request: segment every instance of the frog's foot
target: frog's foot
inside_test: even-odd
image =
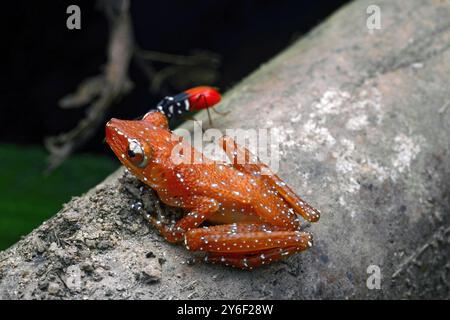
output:
[[[217,201],[211,198],[205,198],[196,198],[188,201],[190,202],[194,209],[190,210],[191,211],[174,224],[168,224],[163,222],[152,216],[148,217],[149,221],[154,225],[168,242],[175,243],[182,241],[186,232],[199,226],[212,214],[220,207]]]
[[[194,251],[203,251],[208,253],[204,261],[223,264],[244,269],[250,269],[279,260],[298,252],[306,250],[312,246],[312,236],[307,232],[279,230],[281,228],[265,225],[252,224],[240,224],[222,225],[202,228],[192,229],[185,234],[185,244],[188,249]]]
[[[223,149],[232,163],[233,167],[242,172],[256,176],[260,176],[267,184],[277,191],[286,202],[299,214],[305,219],[312,222],[318,221],[320,216],[320,211],[316,209],[301,198],[280,178],[265,164],[259,161],[260,160],[247,149],[238,145],[231,137],[224,136],[219,139],[219,144]]]

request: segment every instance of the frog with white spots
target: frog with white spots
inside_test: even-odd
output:
[[[231,160],[231,164],[220,163],[207,158],[190,146],[181,150],[189,150],[193,159],[202,159],[198,162],[180,163],[173,161],[173,150],[183,141],[169,130],[166,116],[162,112],[150,112],[141,120],[125,120],[111,119],[106,126],[106,140],[124,166],[140,180],[155,190],[162,202],[170,206],[180,207],[186,210],[186,214],[174,223],[167,223],[148,214],[148,218],[168,241],[174,243],[183,243],[188,250],[206,252],[205,261],[249,269],[275,261],[312,247],[312,237],[309,233],[300,231],[299,215],[310,222],[318,221],[320,213],[294,193],[287,185],[264,164],[257,161],[237,161],[243,159],[255,159],[248,150],[239,146],[230,137],[223,137],[218,141]]]

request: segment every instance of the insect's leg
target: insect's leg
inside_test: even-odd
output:
[[[213,126],[213,124],[209,108],[205,109],[207,110],[207,113],[210,127],[211,126]]]
[[[320,212],[301,198],[280,178],[265,164],[259,161],[257,157],[252,154],[249,150],[244,147],[239,146],[231,137],[224,136],[219,139],[219,144],[224,150],[235,168],[241,171],[252,175],[259,176],[271,187],[275,189],[288,204],[299,214],[305,219],[309,221],[314,222],[318,220],[320,216]]]
[[[209,125],[212,126],[213,126],[212,118],[210,112],[210,107],[207,102],[206,97],[202,94],[198,96],[196,102],[197,100],[197,104],[198,104],[200,100],[203,104],[201,107],[201,109],[206,109],[208,117]]]
[[[217,110],[213,107],[211,108],[213,112],[222,116],[229,114],[230,113],[229,109],[228,111],[219,111]]]
[[[208,112],[209,122],[210,120],[210,125],[212,125],[211,114],[210,116],[209,109],[210,109],[215,112],[215,113],[224,116],[231,112],[229,111],[222,112],[217,110],[212,106],[214,105],[208,105],[206,98],[204,95],[202,95],[198,97],[198,100],[202,98],[203,100],[204,105],[203,108],[206,108]]]
[[[312,236],[307,232],[279,230],[282,228],[260,224],[244,223],[242,224],[234,224],[192,229],[185,234],[185,244],[188,249],[194,251],[203,251],[208,253],[204,260],[242,268],[252,268],[264,264],[279,260],[293,254],[307,249],[312,246]]]
[[[157,219],[151,216],[148,218],[153,225],[158,229],[163,236],[168,242],[175,243],[183,240],[184,234],[188,231],[192,229],[196,228],[208,218],[208,216],[218,210],[219,206],[218,202],[211,198],[199,198],[201,199],[188,200],[192,205],[193,209],[190,210],[188,214],[187,214],[173,225],[168,225],[163,223]]]

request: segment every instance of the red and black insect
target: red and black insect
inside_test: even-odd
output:
[[[208,113],[209,120],[211,125],[211,116],[208,110],[221,101],[221,96],[219,92],[213,88],[205,86],[198,86],[200,87],[195,87],[182,92],[174,96],[167,96],[158,103],[156,109],[166,115],[169,120],[189,113],[206,109]],[[223,114],[219,112],[213,109],[216,113]]]

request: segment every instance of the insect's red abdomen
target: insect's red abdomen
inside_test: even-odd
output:
[[[221,96],[219,92],[212,88],[204,86],[199,86],[201,87],[196,87],[185,91],[186,95],[187,93],[191,111],[196,111],[204,109],[211,107],[221,101]]]

